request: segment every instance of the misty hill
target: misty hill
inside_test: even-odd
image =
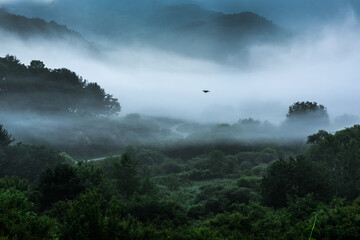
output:
[[[252,12],[242,12],[234,14],[226,14],[222,12],[210,10],[194,4],[173,4],[160,1],[142,4],[109,1],[101,2],[81,3],[82,1],[71,4],[67,1],[57,1],[38,9],[14,9],[24,14],[40,16],[46,19],[53,19],[66,24],[90,37],[99,36],[113,41],[115,45],[131,43],[135,42],[146,46],[153,47],[197,58],[208,58],[212,60],[221,61],[236,56],[246,57],[246,50],[250,45],[267,43],[276,44],[289,37],[288,33],[265,18]],[[76,6],[84,6],[84,13],[80,14],[75,12]],[[60,17],[59,12],[64,13]]]
[[[178,30],[188,31],[188,34],[194,35],[198,34],[209,39],[217,39],[222,41],[231,42],[236,42],[246,38],[250,38],[256,42],[277,37],[282,33],[281,29],[265,18],[251,12],[241,12],[243,13],[231,14],[224,14],[208,21],[196,22],[186,25]]]
[[[157,8],[150,16],[147,22],[152,25],[167,28],[183,26],[189,24],[196,22],[203,21],[208,21],[220,16],[225,15],[222,13],[209,10],[200,7],[200,6],[193,4],[183,4],[181,5],[173,5]]]
[[[40,37],[54,39],[65,39],[85,43],[85,41],[81,34],[75,31],[69,29],[64,25],[60,25],[53,21],[47,22],[42,19],[38,18],[29,18],[22,16],[9,13],[7,10],[0,8],[0,30],[2,30],[23,38]]]
[[[263,43],[273,43],[280,42],[289,37],[288,33],[265,18],[251,12],[245,12],[234,14],[227,14],[205,10],[195,5],[181,5],[164,8],[162,14],[158,14],[154,21],[162,29],[157,29],[150,33],[145,38],[153,45],[180,53],[198,57],[202,57],[219,60],[226,59],[231,55],[242,54],[246,48],[255,44]]]
[[[96,83],[89,83],[84,80],[73,72],[67,69],[47,69],[42,61],[36,60],[32,61],[28,67],[23,64],[15,57],[9,55],[4,58],[0,58],[0,109],[3,111],[17,111],[39,113],[89,115],[109,115],[118,113],[120,110],[120,106],[117,100],[107,93]]]
[[[154,120],[142,118],[138,115],[134,114],[121,118],[117,115],[121,109],[118,100],[108,93],[96,83],[88,82],[71,70],[63,68],[57,69],[49,69],[39,60],[34,60],[28,65],[24,65],[16,57],[8,55],[0,59],[0,124],[4,124],[16,136],[16,140],[21,142],[48,146],[80,156],[99,156],[113,152],[117,153],[130,143],[137,143],[167,141],[171,139],[179,139],[178,135],[163,127]]]

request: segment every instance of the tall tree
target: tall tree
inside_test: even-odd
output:
[[[294,122],[297,121],[307,121],[323,123],[327,123],[329,122],[329,118],[326,107],[320,104],[319,106],[316,102],[302,101],[304,102],[297,102],[289,106],[288,114],[286,116],[288,121]]]
[[[262,195],[264,204],[277,208],[279,208],[287,206],[288,197],[305,197],[307,194],[312,193],[317,197],[321,199],[325,199],[329,197],[331,193],[331,187],[328,182],[328,173],[319,165],[302,156],[299,156],[295,159],[291,158],[287,161],[279,160],[271,165],[267,174],[263,179],[261,185],[261,195]]]
[[[349,199],[354,199],[358,197],[360,193],[360,125],[354,125],[356,126],[339,131],[334,134],[331,134],[324,131],[320,131],[316,134],[312,135],[308,137],[308,143],[313,144],[309,152],[309,157],[312,161],[321,162],[329,169],[331,169],[331,177],[330,181],[334,190],[333,194],[339,197],[346,197]]]
[[[119,162],[117,157],[113,163],[113,177],[116,179],[118,188],[126,197],[130,196],[135,192],[139,190],[140,186],[140,179],[138,173],[138,168],[137,163],[132,160],[129,154],[125,153],[121,156],[120,160]]]
[[[4,126],[0,124],[0,146],[7,146],[15,140],[8,132],[7,130],[2,127]]]

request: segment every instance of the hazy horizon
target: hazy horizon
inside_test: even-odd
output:
[[[288,26],[284,25],[284,20],[274,22],[285,29],[291,28],[294,34],[293,38],[285,44],[267,44],[253,45],[246,49],[246,56],[234,49],[234,53],[227,57],[226,63],[217,62],[212,59],[195,58],[135,42],[128,43],[109,41],[104,41],[104,36],[90,39],[99,47],[99,52],[93,52],[65,42],[38,38],[23,40],[8,34],[2,34],[0,56],[15,55],[25,64],[29,64],[31,60],[42,60],[48,68],[68,68],[90,82],[98,82],[109,93],[118,98],[122,108],[121,116],[135,112],[145,115],[164,116],[202,122],[234,122],[239,119],[251,117],[255,119],[268,120],[277,124],[284,120],[289,105],[298,101],[315,101],[327,107],[331,119],[344,114],[360,115],[357,107],[360,103],[357,89],[360,70],[357,66],[360,59],[360,44],[358,40],[360,36],[359,23],[356,9],[352,9],[349,4],[342,4],[335,0],[326,5],[330,12],[341,6],[334,18],[328,18],[323,21],[314,21],[314,27],[304,23],[309,19],[304,19],[303,24],[299,23],[299,33],[290,18]],[[199,1],[201,5],[213,10],[224,11],[234,5],[234,9],[253,10],[257,13],[269,17],[266,13],[283,2],[279,0],[272,5],[259,0],[257,5],[243,0],[243,7],[234,1],[210,1],[206,3]],[[24,1],[9,5],[6,1],[1,1],[0,5],[22,12],[21,7]],[[208,89],[211,93],[203,94],[202,89]],[[34,1],[38,7],[41,1]],[[283,7],[294,8],[289,4]],[[290,14],[283,13],[283,18]]]

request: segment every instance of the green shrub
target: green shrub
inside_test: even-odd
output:
[[[25,194],[14,188],[10,188],[5,190],[3,189],[0,190],[0,236],[6,237],[10,239],[25,239],[32,240],[41,239],[45,240],[52,239],[57,239],[55,234],[56,228],[56,222],[47,217],[38,216],[34,211],[34,204],[29,201]]]

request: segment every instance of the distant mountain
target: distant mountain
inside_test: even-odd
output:
[[[279,36],[284,31],[275,25],[270,21],[254,13],[248,12],[241,12],[243,13],[231,14],[223,14],[216,17],[207,21],[199,21],[191,23],[176,29],[177,31],[191,35],[200,35],[204,37],[214,39],[218,39],[237,42],[241,39],[250,37],[252,38],[256,36],[261,38],[268,37],[275,37]]]
[[[200,7],[200,6],[193,4],[182,4],[180,5],[173,5],[160,7],[154,10],[147,19],[146,22],[150,25],[160,27],[167,29],[173,27],[177,27],[189,24],[200,21],[208,21],[221,16],[225,14],[209,10]]]
[[[12,13],[16,13],[28,17],[36,17],[47,20],[47,21],[54,20],[59,23],[64,24],[72,29],[75,29],[83,34],[87,34],[87,37],[95,35],[101,35],[107,37],[113,37],[121,35],[125,33],[128,34],[144,22],[144,18],[148,16],[154,9],[163,4],[159,2],[159,0],[117,0],[60,0],[45,4],[28,4],[24,0],[22,4],[14,4],[9,7]],[[170,2],[173,0],[161,0],[164,1]]]
[[[207,58],[212,60],[221,61],[231,58],[235,55],[242,57],[246,55],[246,49],[253,44],[266,43],[275,43],[287,38],[287,33],[282,29],[263,17],[251,12],[245,12],[234,14],[227,14],[203,8],[194,4],[187,4],[167,5],[162,2],[150,3],[139,5],[129,3],[124,5],[110,0],[106,0],[102,3],[90,1],[83,4],[81,13],[77,11],[78,2],[71,8],[68,0],[55,2],[43,7],[42,13],[55,13],[54,18],[77,27],[76,29],[85,33],[92,37],[97,36],[111,40],[116,44],[123,44],[136,42],[147,46],[198,58]],[[75,38],[81,38],[80,34],[54,22],[45,22],[44,20],[22,17],[2,11],[0,19],[0,27],[16,32],[20,35],[27,36],[31,34],[46,35],[58,37],[71,36]],[[62,18],[56,11],[63,13]]]
[[[60,25],[53,21],[47,22],[41,19],[37,18],[29,18],[22,16],[9,13],[6,9],[0,9],[0,30],[8,32],[15,35],[23,38],[42,37],[49,39],[65,39],[74,41],[85,42],[85,40],[81,34],[75,31],[69,29],[64,25]]]
[[[165,8],[154,17],[150,18],[153,21],[148,23],[159,27],[141,37],[148,42],[163,49],[166,49],[188,55],[219,60],[223,60],[234,54],[243,54],[247,47],[255,44],[264,43],[274,43],[281,42],[290,36],[287,32],[274,24],[265,18],[251,12],[245,12],[234,14],[227,14],[206,10],[194,5],[180,5]]]

